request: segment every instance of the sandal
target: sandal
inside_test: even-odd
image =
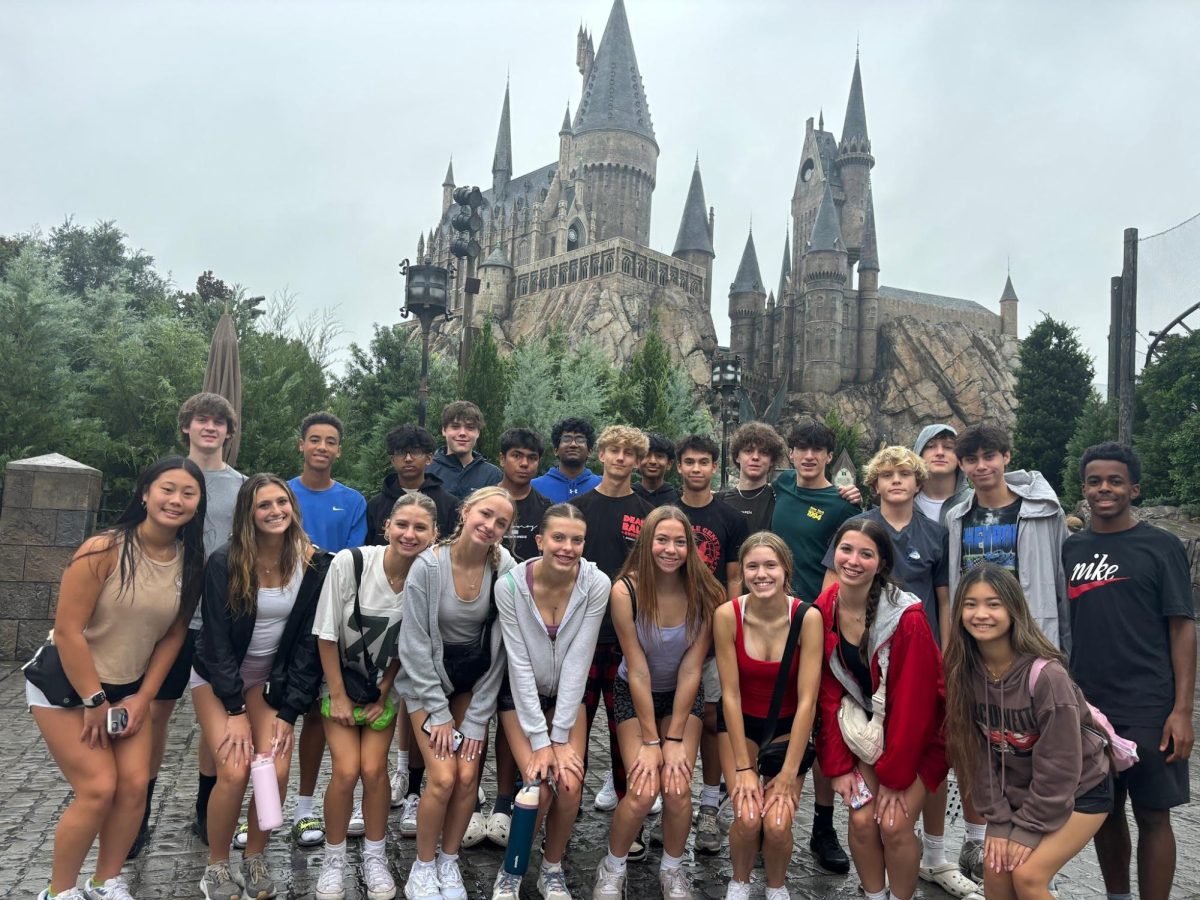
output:
[[[919,875],[922,880],[936,884],[953,897],[965,900],[972,897],[979,898],[978,885],[971,879],[962,874],[956,862],[948,862],[935,867],[920,866]]]
[[[299,819],[292,827],[292,834],[298,846],[306,848],[314,847],[323,845],[325,840],[325,832],[323,820],[315,816]]]
[[[248,822],[242,820],[238,825],[235,831],[230,845],[235,849],[241,851],[245,850],[248,839]]]

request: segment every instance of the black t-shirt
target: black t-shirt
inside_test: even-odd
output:
[[[649,490],[640,482],[632,486],[633,491],[648,502],[655,508],[668,505],[679,505],[680,499],[680,492],[672,485],[665,482],[653,491]]]
[[[1005,507],[994,509],[981,506],[975,500],[962,520],[961,553],[961,570],[964,572],[981,562],[987,561],[1003,567],[1014,575],[1018,575],[1017,538],[1021,499],[1017,499]]]
[[[595,489],[568,501],[583,511],[587,526],[583,558],[593,562],[612,580],[623,565],[639,535],[645,518],[653,511],[653,507],[641,497],[634,493],[621,497],[610,497]],[[606,610],[598,638],[598,643],[605,644],[617,643],[617,639],[610,613]]]
[[[728,487],[719,494],[719,498],[744,516],[749,534],[770,529],[776,498],[773,486],[769,483],[758,488],[743,492],[737,487]]]
[[[726,584],[727,564],[737,561],[741,546],[749,534],[744,516],[720,499],[714,497],[705,507],[692,507],[681,501],[678,505],[691,521],[699,554],[722,585]]]
[[[516,516],[506,537],[506,544],[516,560],[520,562],[540,555],[535,539],[540,530],[541,522],[546,511],[553,503],[535,489],[531,489],[527,497],[516,501]]]
[[[1144,522],[1123,532],[1099,534],[1087,529],[1069,537],[1062,547],[1062,560],[1067,577],[1072,641],[1070,672],[1089,700],[1116,725],[1160,727],[1173,708],[1175,688],[1167,617],[1179,616],[1191,619],[1195,616],[1189,565],[1182,542],[1170,533]]]

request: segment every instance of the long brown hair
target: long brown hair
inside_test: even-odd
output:
[[[227,603],[234,617],[253,614],[256,609],[258,584],[255,564],[258,556],[257,535],[254,519],[254,508],[258,493],[264,486],[278,486],[286,492],[292,508],[292,519],[285,533],[280,561],[280,572],[290,577],[298,562],[304,558],[310,541],[303,529],[298,501],[286,481],[271,473],[259,473],[248,478],[242,485],[236,498],[229,543],[228,564],[229,569]]]
[[[895,560],[895,549],[890,537],[882,525],[870,519],[855,518],[846,521],[839,529],[832,544],[835,551],[845,534],[852,531],[864,534],[875,544],[880,562],[868,592],[864,628],[858,649],[862,660],[870,660],[870,642],[871,630],[878,611],[879,604],[886,591],[889,601],[894,603],[898,588],[892,576]]]
[[[471,493],[460,507],[458,523],[454,531],[448,536],[438,541],[437,546],[452,545],[461,537],[466,516],[471,508],[478,503],[493,497],[502,499],[508,503],[512,510],[512,521],[509,526],[515,522],[517,511],[515,502],[507,490],[495,485],[480,488]],[[488,560],[492,567],[492,572],[497,572],[500,562],[500,546],[503,541],[503,537],[491,545],[488,552]]]
[[[644,521],[637,540],[617,578],[630,577],[637,585],[637,619],[648,625],[657,626],[656,570],[652,550],[654,536],[658,526],[669,519],[683,524],[687,544],[686,558],[679,574],[683,578],[687,605],[686,621],[689,637],[694,639],[710,624],[715,610],[725,599],[724,589],[699,555],[692,526],[686,515],[675,506],[663,506],[655,509]]]
[[[987,677],[977,642],[962,625],[962,612],[967,592],[977,584],[985,584],[994,589],[1011,623],[1008,638],[1015,654],[1057,661],[1065,665],[1067,659],[1042,633],[1034,621],[1019,582],[1009,571],[995,564],[983,562],[965,572],[957,587],[952,608],[952,627],[944,657],[947,704],[945,728],[949,753],[961,784],[969,792],[975,763],[979,755],[988,752],[984,736],[975,720],[975,685]]]

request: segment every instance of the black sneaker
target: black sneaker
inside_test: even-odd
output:
[[[194,818],[191,824],[191,831],[206,847],[208,844],[208,839],[206,819],[202,819],[197,813]]]
[[[850,861],[840,844],[835,829],[829,828],[812,832],[809,846],[821,868],[835,874],[848,874],[850,867]]]
[[[643,862],[647,857],[648,851],[642,828],[639,828],[638,834],[632,843],[626,858],[628,862]]]

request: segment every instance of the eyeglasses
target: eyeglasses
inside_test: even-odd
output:
[[[573,435],[563,434],[559,440],[560,445],[587,445],[588,441],[587,437],[580,435]]]
[[[427,451],[419,450],[408,450],[398,451],[392,454],[393,457],[403,460],[408,459],[416,460],[430,455]]]

